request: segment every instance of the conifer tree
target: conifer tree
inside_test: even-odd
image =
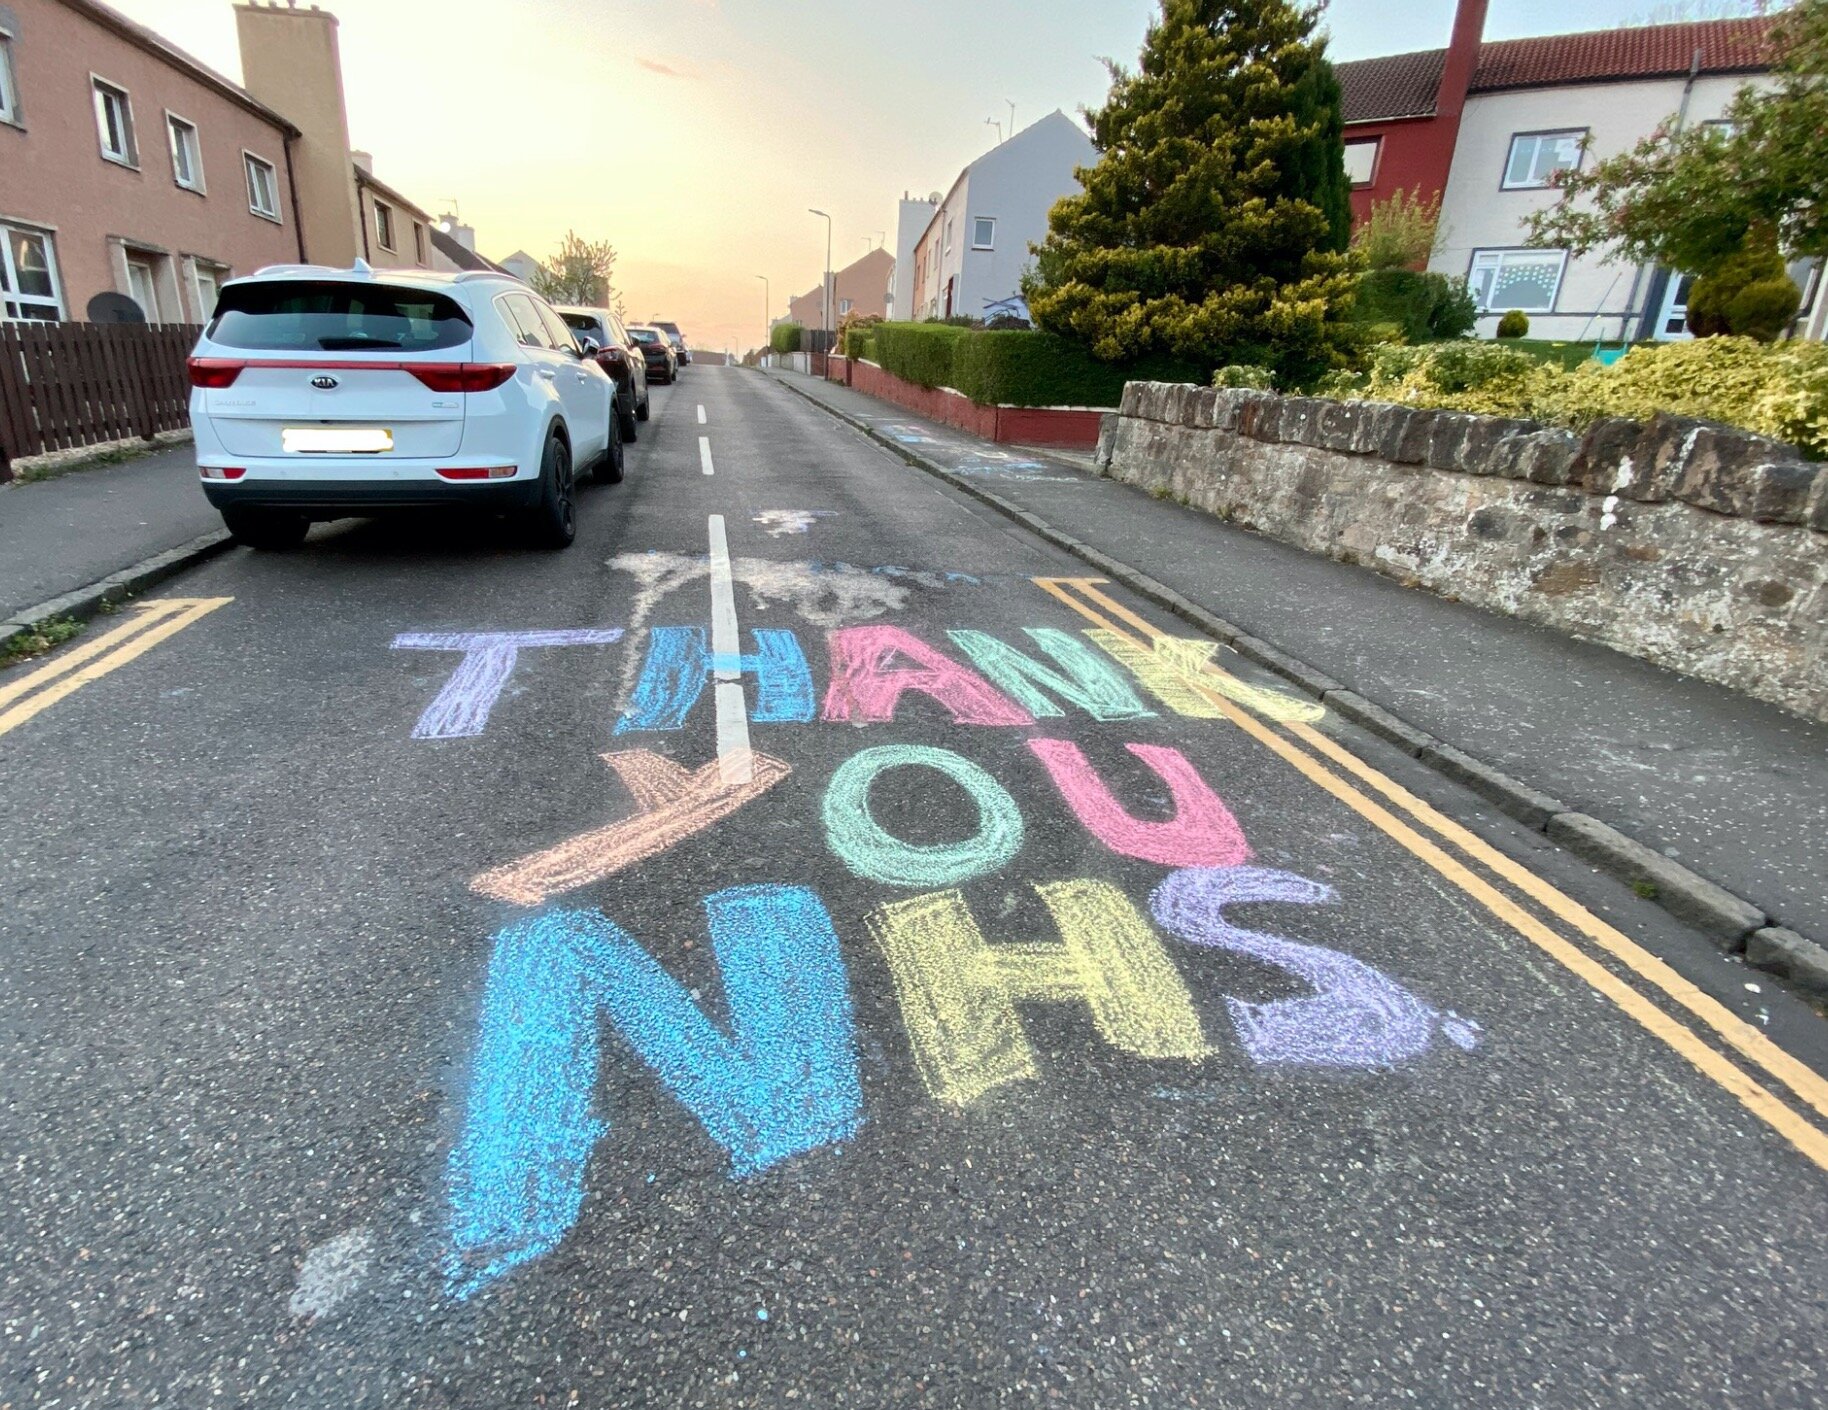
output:
[[[1084,190],[1057,203],[1024,290],[1038,326],[1086,343],[1098,358],[1116,363],[1165,354],[1208,366],[1255,364],[1274,368],[1282,385],[1303,385],[1340,361],[1348,339],[1342,316],[1349,294],[1350,193],[1344,170],[1339,83],[1314,31],[1320,12],[1277,0],[1164,0],[1132,73],[1113,63],[1108,102],[1088,117],[1100,161],[1078,173]]]

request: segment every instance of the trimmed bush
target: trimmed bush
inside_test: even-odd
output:
[[[874,334],[878,325],[865,326],[845,330],[842,340],[842,353],[847,358],[876,361],[874,342]]]
[[[887,372],[927,388],[954,387],[953,356],[955,344],[967,333],[965,328],[939,323],[883,323],[874,330],[875,359]]]
[[[919,324],[883,323],[871,330],[874,355],[863,354],[892,374],[922,387],[950,387],[982,405],[1115,407],[1121,400],[1124,384],[1130,380],[1205,382],[1206,370],[1173,358],[1153,357],[1131,365],[1113,365],[1099,361],[1079,342],[1036,330],[989,330],[929,322]]]
[[[1766,345],[1745,337],[1711,337],[1690,341],[1636,346],[1610,368],[1590,359],[1573,369],[1542,362],[1518,349],[1468,341],[1420,347],[1386,347],[1374,352],[1365,385],[1350,394],[1358,398],[1535,420],[1579,429],[1603,416],[1647,420],[1659,411],[1736,426],[1794,444],[1814,459],[1828,458],[1828,345],[1796,340]]]
[[[1360,324],[1394,324],[1400,327],[1406,340],[1414,343],[1463,337],[1473,329],[1477,315],[1476,303],[1464,282],[1439,274],[1397,268],[1372,270],[1360,276],[1355,284],[1351,318]]]
[[[770,332],[770,347],[773,352],[783,354],[797,353],[801,350],[804,331],[803,325],[792,323],[776,325]]]
[[[1783,259],[1773,246],[1747,248],[1723,262],[1716,270],[1695,280],[1689,293],[1687,318],[1690,329],[1699,336],[1740,335],[1770,343],[1780,336],[1797,312],[1802,295],[1788,276]]]
[[[1499,339],[1511,340],[1527,337],[1530,326],[1528,317],[1520,310],[1513,309],[1504,313],[1497,324],[1496,335]]]

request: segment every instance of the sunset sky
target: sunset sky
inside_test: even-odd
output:
[[[923,0],[914,4],[848,0],[325,0],[339,18],[352,141],[375,154],[376,174],[439,215],[454,197],[485,254],[548,253],[568,227],[618,248],[617,282],[635,318],[671,317],[697,346],[747,348],[763,337],[763,275],[768,275],[777,315],[789,296],[818,286],[826,226],[805,211],[815,205],[834,215],[834,263],[841,267],[881,239],[893,247],[897,197],[944,187],[997,137],[987,118],[1024,125],[1058,107],[1071,114],[1102,99],[1108,82],[1099,55],[1133,60],[1154,5],[1151,0]],[[1444,45],[1454,0],[1334,0],[1327,22],[1336,59]],[[240,74],[230,0],[112,0],[115,5],[232,77]],[[1603,27],[1658,9],[1642,0],[1492,0],[1486,35],[1495,38]]]

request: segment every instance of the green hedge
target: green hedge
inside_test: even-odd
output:
[[[874,340],[878,364],[893,375],[927,388],[955,387],[953,366],[955,345],[968,331],[963,328],[935,323],[884,323],[876,327]]]
[[[1476,321],[1477,307],[1464,281],[1450,279],[1443,275],[1402,269],[1373,270],[1361,275],[1355,284],[1352,317],[1363,324],[1395,324],[1401,328],[1406,341],[1414,343],[1461,337],[1471,332]]]
[[[770,348],[776,353],[787,354],[801,351],[804,330],[803,326],[795,323],[786,323],[775,326],[770,332]]]
[[[874,336],[880,324],[873,324],[866,327],[858,327],[846,330],[843,337],[842,352],[844,357],[872,361],[877,361]]]
[[[1124,366],[1097,361],[1081,344],[1045,332],[1018,330],[987,331],[935,323],[878,325],[873,331],[874,360],[892,374],[927,388],[951,387],[978,403],[1029,406],[1117,406],[1127,380],[1205,381],[1209,371],[1175,359],[1152,358]]]

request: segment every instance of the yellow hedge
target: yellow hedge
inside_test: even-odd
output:
[[[1366,380],[1346,393],[1353,397],[1538,420],[1579,429],[1601,416],[1619,416],[1645,420],[1659,411],[1734,425],[1792,443],[1814,458],[1828,458],[1828,345],[1800,340],[1767,345],[1736,336],[1635,347],[1610,368],[1589,360],[1573,370],[1539,362],[1518,350],[1472,340],[1375,350]]]

